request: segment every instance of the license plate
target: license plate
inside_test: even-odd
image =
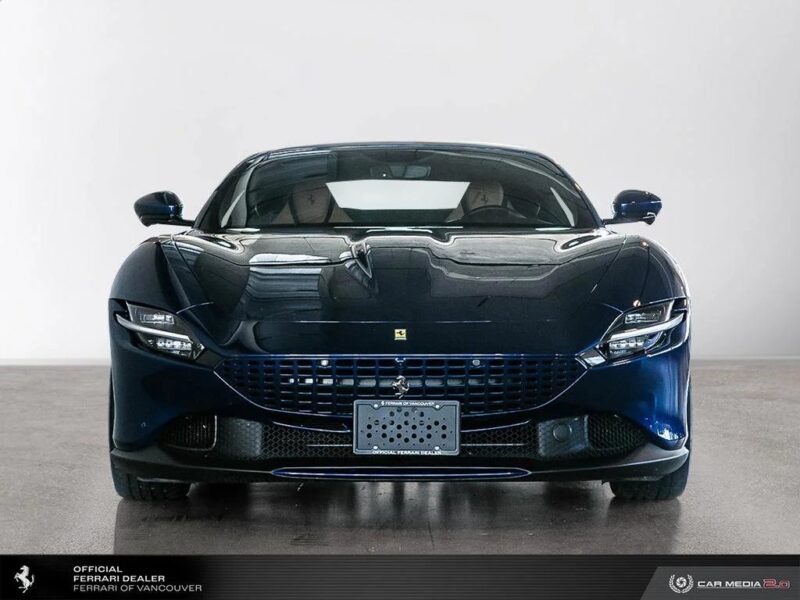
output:
[[[459,451],[460,406],[459,401],[376,400],[356,400],[354,404],[353,450],[354,454],[388,455],[457,455]]]

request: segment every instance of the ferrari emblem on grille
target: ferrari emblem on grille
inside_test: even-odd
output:
[[[392,384],[392,388],[394,389],[396,398],[401,398],[410,391],[410,386],[404,376],[398,376]]]
[[[394,337],[395,341],[406,341],[407,339],[407,330],[405,329],[395,329],[394,332]]]

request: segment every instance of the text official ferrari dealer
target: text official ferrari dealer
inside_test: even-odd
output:
[[[139,500],[184,496],[192,482],[286,479],[411,480],[605,480],[617,496],[634,499],[671,499],[684,491],[689,469],[690,391],[688,290],[679,269],[663,248],[640,237],[607,230],[607,223],[652,222],[662,206],[656,195],[626,190],[615,199],[613,219],[602,221],[578,185],[549,158],[523,150],[465,144],[372,143],[291,148],[248,157],[222,182],[194,222],[183,220],[179,199],[169,191],[150,194],[135,203],[141,222],[190,226],[185,232],[148,239],[125,261],[113,285],[109,307],[112,354],[110,432],[112,474],[118,494]]]

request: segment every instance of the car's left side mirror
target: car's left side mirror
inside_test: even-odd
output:
[[[613,202],[614,217],[611,219],[604,219],[602,223],[607,224],[638,222],[644,222],[651,225],[660,211],[663,203],[659,197],[649,192],[636,190],[626,190],[619,193]]]
[[[183,207],[181,201],[175,193],[168,191],[161,191],[148,194],[138,199],[134,204],[134,209],[136,214],[142,223],[146,226],[154,224],[192,225],[194,221],[182,219],[182,213]]]

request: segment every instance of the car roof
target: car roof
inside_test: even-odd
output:
[[[314,145],[298,146],[275,149],[259,153],[254,156],[262,160],[271,157],[278,157],[284,155],[329,150],[362,149],[378,148],[391,149],[460,150],[481,150],[499,154],[516,155],[522,155],[532,158],[543,159],[555,165],[555,161],[545,155],[535,151],[518,147],[504,145],[473,142],[425,142],[403,141],[332,143]]]

